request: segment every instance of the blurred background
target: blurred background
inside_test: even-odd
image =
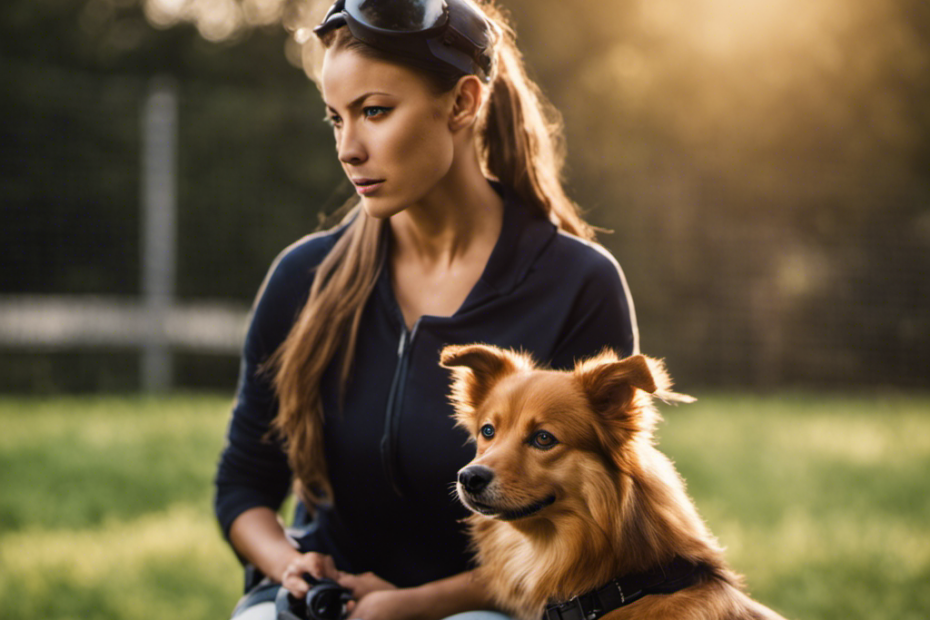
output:
[[[681,383],[770,389],[787,386],[927,388],[930,365],[930,6],[923,0],[875,2],[839,0],[617,0],[605,1],[507,0],[532,73],[564,116],[568,151],[567,187],[595,224],[614,231],[599,237],[624,266],[638,310],[644,352],[665,358]],[[318,92],[300,68],[314,8],[304,0],[12,0],[0,7],[0,128],[0,389],[48,393],[166,386],[232,388],[243,319],[264,273],[279,250],[318,226],[320,212],[331,211],[352,193],[338,168]]]
[[[606,232],[598,237],[623,265],[636,304],[644,353],[665,358],[681,389],[702,398],[697,406],[672,413],[662,441],[687,477],[703,512],[757,592],[790,617],[924,619],[930,611],[930,486],[930,81],[930,5],[924,0],[505,0],[532,73],[565,119],[569,193]],[[209,516],[209,485],[238,371],[238,354],[251,301],[276,253],[317,226],[352,193],[336,161],[319,94],[303,69],[306,43],[321,7],[304,0],[4,0],[0,10],[0,480],[0,616],[11,618],[222,618],[237,597],[239,572]]]

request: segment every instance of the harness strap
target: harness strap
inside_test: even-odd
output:
[[[627,575],[616,578],[602,587],[575,597],[563,603],[553,603],[547,606],[542,620],[596,620],[614,610],[634,602],[647,595],[674,593],[697,583],[703,572],[701,565],[694,564],[681,557],[677,557],[669,563],[646,572]]]

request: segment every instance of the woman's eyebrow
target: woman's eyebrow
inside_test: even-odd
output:
[[[377,95],[388,96],[392,96],[388,93],[377,91],[370,91],[372,92],[367,92],[358,97],[353,100],[347,105],[347,109],[353,109],[357,107],[366,99],[371,96]],[[336,112],[335,108],[334,108],[329,104],[324,101],[324,103],[329,111]]]

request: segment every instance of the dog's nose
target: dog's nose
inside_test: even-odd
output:
[[[458,475],[458,481],[466,491],[474,494],[479,493],[487,487],[489,483],[493,480],[494,474],[490,468],[480,465],[474,465],[463,468]]]

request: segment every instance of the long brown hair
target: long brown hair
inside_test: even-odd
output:
[[[382,266],[382,231],[386,222],[370,217],[357,204],[348,215],[344,233],[316,270],[309,298],[284,342],[269,361],[280,408],[272,426],[282,436],[300,496],[309,508],[332,497],[322,445],[321,376],[339,352],[341,356],[340,383],[343,389],[348,382],[362,313]],[[486,175],[513,189],[522,201],[552,220],[560,229],[588,240],[593,239],[593,230],[583,219],[576,204],[565,193],[562,182],[564,159],[561,117],[528,76],[512,30],[502,12],[489,1],[477,4],[499,29],[495,46],[496,62],[489,100],[477,125],[478,145],[482,166]],[[405,64],[398,59],[356,40],[342,27],[323,39],[323,46],[328,49],[348,48],[370,57]],[[412,66],[439,92],[450,91],[464,74],[456,71],[429,71]]]

